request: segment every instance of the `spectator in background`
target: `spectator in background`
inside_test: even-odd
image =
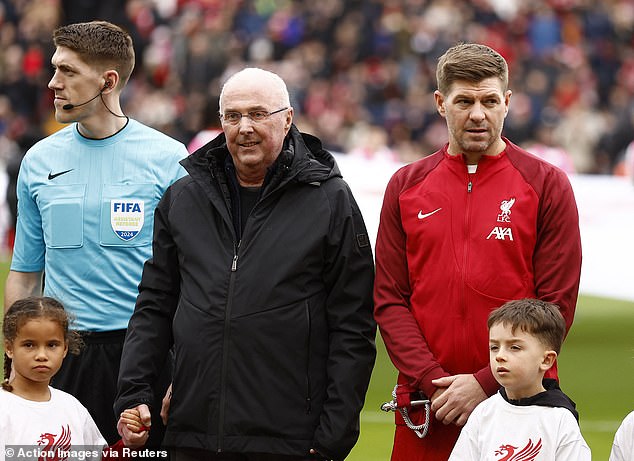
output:
[[[89,411],[108,443],[118,440],[113,404],[116,391],[116,379],[126,328],[134,307],[143,264],[151,254],[151,238],[154,210],[165,189],[185,172],[177,162],[188,154],[183,144],[124,115],[120,103],[120,96],[131,74],[136,59],[131,37],[117,25],[103,21],[66,25],[53,32],[55,51],[50,61],[55,71],[48,85],[54,94],[56,120],[68,126],[38,142],[27,151],[20,168],[17,185],[18,215],[14,252],[5,288],[5,309],[21,298],[43,294],[61,300],[74,317],[77,329],[82,333],[86,346],[78,356],[67,356],[61,369],[52,380],[54,386],[76,396]],[[163,431],[159,415],[152,423],[149,445],[154,447],[160,444]],[[157,393],[164,392],[169,382],[169,368],[165,367],[164,381],[157,384]]]
[[[446,461],[460,431],[476,405],[500,389],[488,364],[486,320],[490,311],[505,301],[533,296],[559,305],[569,330],[574,317],[581,270],[581,245],[577,209],[570,182],[563,171],[523,150],[502,135],[503,124],[511,103],[507,63],[499,53],[482,44],[462,44],[450,48],[439,60],[437,72],[438,89],[434,94],[437,110],[446,123],[449,141],[444,147],[427,157],[403,167],[392,176],[385,193],[376,245],[375,316],[390,358],[399,372],[397,395],[430,398],[433,416],[427,437],[421,439],[405,425],[403,418],[397,413],[392,461]],[[408,409],[415,425],[421,424],[422,407]],[[554,365],[546,376],[557,377],[557,371]]]
[[[542,120],[537,129],[534,140],[525,143],[526,149],[532,153],[561,169],[568,174],[575,174],[575,167],[570,153],[559,146],[554,139],[556,119],[545,114],[544,120]]]
[[[6,199],[9,212],[9,220],[7,232],[7,249],[12,250],[13,248],[17,223],[17,185],[18,175],[22,160],[27,151],[40,139],[40,136],[26,133],[18,138],[17,148],[12,151],[10,156],[7,160],[6,167],[7,179]]]
[[[126,106],[135,118],[168,133],[187,144],[205,125],[201,107],[191,101],[217,98],[218,81],[248,63],[271,69],[283,76],[293,90],[297,124],[325,140],[328,148],[348,152],[357,124],[378,126],[386,132],[387,146],[408,162],[416,157],[410,146],[431,146],[437,132],[435,108],[430,104],[435,62],[445,49],[457,42],[481,42],[499,50],[511,67],[515,102],[526,96],[530,99],[530,112],[510,113],[506,125],[507,135],[522,147],[534,141],[547,106],[557,110],[556,143],[573,156],[577,173],[612,173],[634,135],[634,78],[634,7],[630,0],[615,0],[610,2],[550,1],[528,2],[490,0],[442,2],[438,1],[315,1],[273,2],[254,0],[239,2],[205,2],[197,0],[149,2],[118,0],[111,5],[88,0],[78,6],[70,1],[29,0],[21,2],[0,0],[0,92],[10,93],[13,106],[28,114],[30,124],[45,124],[51,98],[40,91],[42,75],[37,76],[37,55],[49,56],[47,38],[53,24],[83,17],[126,21],[138,47],[139,63],[126,97]],[[569,133],[583,134],[581,142]],[[579,101],[586,116],[579,116]]]
[[[218,98],[209,99],[199,98],[204,107],[199,111],[195,111],[192,115],[193,117],[202,116],[204,129],[196,133],[187,146],[188,152],[192,153],[202,147],[222,133],[222,128],[219,116]],[[200,126],[200,123],[196,123],[196,120],[192,120],[192,126]]]

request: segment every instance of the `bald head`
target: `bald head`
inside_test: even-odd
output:
[[[224,110],[227,103],[227,96],[237,91],[243,91],[248,88],[254,88],[266,94],[268,102],[277,107],[290,107],[290,99],[288,90],[285,83],[282,78],[275,73],[258,68],[245,68],[231,76],[225,83],[221,91],[219,103],[221,114]]]

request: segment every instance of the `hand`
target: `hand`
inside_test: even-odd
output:
[[[472,374],[461,374],[441,378],[433,380],[432,383],[439,388],[432,396],[431,401],[432,401],[431,408],[434,411],[436,419],[446,425],[454,423],[458,426],[463,426],[473,410],[479,403],[487,398],[487,396],[478,382]]]
[[[119,421],[127,426],[128,429],[135,433],[139,433],[147,429],[141,420],[139,410],[135,409],[126,409],[121,413]]]
[[[121,414],[117,425],[117,429],[126,447],[137,448],[142,447],[147,441],[151,424],[151,415],[147,405],[143,404],[133,408],[124,410]]]
[[[172,385],[171,382],[162,401],[160,415],[164,425],[167,426],[167,423],[172,394]]]

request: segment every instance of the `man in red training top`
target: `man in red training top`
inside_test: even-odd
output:
[[[508,66],[503,57],[491,48],[477,44],[460,44],[449,49],[439,60],[437,71],[438,90],[434,94],[438,112],[447,122],[449,143],[438,152],[406,166],[394,174],[386,188],[376,246],[375,316],[391,359],[398,370],[399,393],[422,393],[431,400],[432,420],[428,435],[422,439],[406,426],[398,413],[392,460],[446,461],[462,427],[475,406],[500,388],[488,365],[487,318],[491,310],[509,300],[532,297],[557,304],[561,309],[568,331],[573,320],[580,278],[581,249],[577,207],[569,180],[564,172],[520,148],[502,136],[503,122],[508,112],[512,92],[508,88]],[[409,409],[414,423],[422,419],[422,409]],[[554,366],[546,376],[557,378]]]

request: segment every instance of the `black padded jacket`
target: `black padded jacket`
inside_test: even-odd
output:
[[[282,151],[268,173],[260,197],[247,219],[241,237],[232,209],[229,155],[223,134],[181,162],[189,174],[169,187],[156,209],[152,259],[145,264],[135,311],[130,321],[122,358],[116,411],[152,401],[151,388],[171,347],[175,348],[173,391],[165,440],[167,446],[229,452],[259,452],[302,456],[312,447],[330,459],[345,459],[359,436],[359,419],[375,358],[375,324],[372,315],[373,258],[365,224],[350,189],[341,176],[333,156],[322,148],[320,141],[291,127]]]

